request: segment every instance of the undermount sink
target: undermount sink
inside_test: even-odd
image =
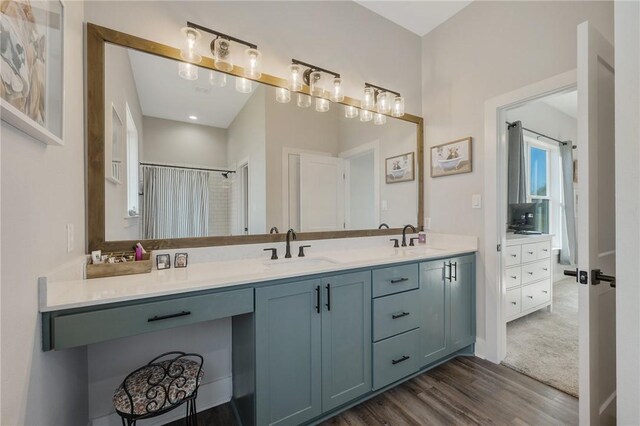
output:
[[[337,264],[339,262],[326,258],[308,258],[295,258],[278,260],[266,261],[263,263],[270,269],[275,269],[280,270],[288,269],[311,268],[324,267]]]
[[[427,254],[425,255],[437,254],[440,252],[446,251],[445,250],[437,248],[431,247],[417,247],[415,248],[405,249],[404,252],[407,255],[416,255]]]

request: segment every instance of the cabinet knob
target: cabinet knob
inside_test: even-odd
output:
[[[518,256],[515,254],[511,254],[511,257],[515,257],[514,258]]]
[[[535,253],[532,251],[530,251],[527,253],[532,255]]]
[[[528,272],[529,275],[533,275],[533,272]]]
[[[542,290],[543,293],[547,294],[549,292],[546,290]]]
[[[517,302],[513,301],[510,303],[513,305],[517,305]]]
[[[533,296],[529,295],[527,297],[531,299],[533,299]]]
[[[548,252],[548,249],[543,249],[544,252]]]
[[[517,279],[517,276],[509,276],[513,279]]]

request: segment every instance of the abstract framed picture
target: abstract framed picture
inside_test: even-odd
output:
[[[64,5],[61,0],[40,1],[18,0],[3,0],[0,5],[0,97],[2,120],[8,123],[43,143],[53,145],[63,145],[63,55]]]
[[[392,157],[386,158],[385,163],[385,175],[387,184],[413,181],[415,178],[415,169],[414,152],[408,153]]]
[[[472,138],[468,137],[432,147],[430,151],[431,155],[430,177],[439,177],[464,173],[468,173],[472,171]]]

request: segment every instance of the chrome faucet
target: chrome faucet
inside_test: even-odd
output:
[[[273,226],[270,230],[270,234],[278,234],[279,232],[278,228],[275,226]]]
[[[292,240],[296,240],[297,238],[295,231],[293,229],[289,229],[287,232],[286,237],[286,251],[285,258],[291,258],[290,241]]]
[[[412,225],[409,224],[404,226],[402,234],[402,241],[401,245],[402,247],[406,247],[407,246],[406,239],[406,230],[409,228],[411,228],[414,234],[417,231],[415,227]]]

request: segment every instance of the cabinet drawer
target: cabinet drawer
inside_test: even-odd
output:
[[[525,311],[550,301],[551,295],[551,279],[542,281],[522,287],[522,310]]]
[[[521,279],[522,269],[519,265],[518,267],[514,267],[506,269],[506,288],[508,289],[517,286],[521,285]]]
[[[373,301],[373,340],[378,341],[412,329],[419,327],[420,313],[420,300],[419,289],[379,298]]]
[[[54,350],[84,345],[149,332],[246,313],[253,312],[253,289],[238,290],[172,299],[113,308],[104,309],[81,313],[64,315],[53,318],[52,323],[52,341]]]
[[[373,373],[374,377],[373,384],[373,389],[378,389],[403,378],[417,371],[419,367],[419,348],[420,336],[419,329],[416,329],[373,344]]]
[[[543,260],[530,264],[522,266],[522,284],[534,282],[551,276],[550,269],[550,259],[546,259],[548,260]]]
[[[507,246],[505,250],[504,256],[505,266],[508,267],[518,265],[521,263],[521,248],[520,244],[515,246]]]
[[[412,264],[373,270],[373,297],[377,297],[401,292],[418,288],[418,264]]]
[[[506,317],[508,318],[518,314],[521,312],[521,288],[517,288],[506,291],[505,306]]]
[[[523,244],[522,247],[522,263],[525,263],[534,261],[538,260],[538,248],[537,243],[531,243],[529,244]]]
[[[551,242],[549,241],[543,241],[545,242],[540,242],[535,245],[537,255],[537,259],[543,259],[550,258],[551,252]]]

